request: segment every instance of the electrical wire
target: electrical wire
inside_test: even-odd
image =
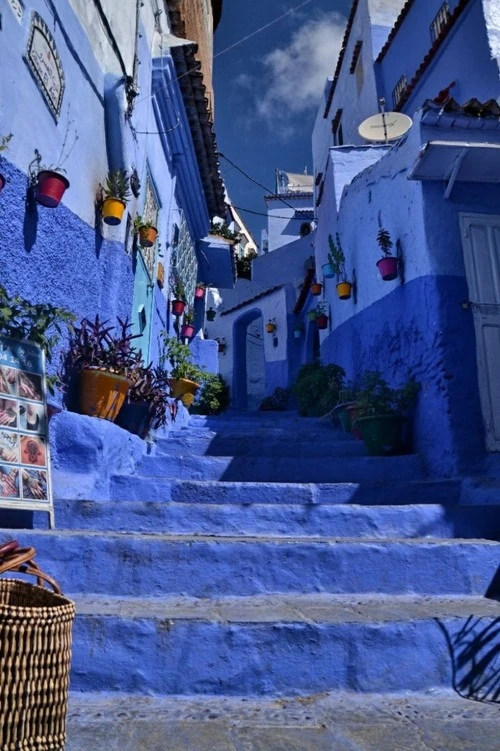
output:
[[[249,175],[241,168],[232,161],[221,152],[219,150],[218,155],[230,164],[237,170],[253,183],[262,188],[269,194],[274,195],[274,192],[264,185],[253,178]],[[283,199],[281,197],[279,200],[289,208],[296,209],[293,206]]]
[[[252,214],[262,216],[269,217],[269,213],[260,212],[240,207],[233,204],[229,204],[239,211],[241,211]],[[278,216],[272,215],[272,218],[281,219],[285,219],[289,221],[294,221],[292,220],[306,222],[308,218],[300,217],[294,217]]]

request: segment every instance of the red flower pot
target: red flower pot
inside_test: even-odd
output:
[[[202,298],[204,297],[205,289],[202,287],[196,287],[195,292],[195,298]]]
[[[325,315],[321,314],[316,317],[316,320],[317,328],[323,330],[327,328],[328,324],[328,317]]]
[[[381,278],[385,281],[390,281],[396,279],[398,275],[398,262],[397,258],[392,256],[388,256],[380,259],[377,263],[377,266],[381,275]]]
[[[181,335],[182,337],[191,338],[194,336],[194,326],[190,324],[183,324],[181,328]]]
[[[41,171],[38,175],[36,191],[36,199],[38,203],[47,207],[54,208],[58,206],[66,190],[70,185],[69,181],[62,174],[52,171]]]
[[[2,191],[5,185],[6,179],[5,181],[5,177],[1,174],[0,175],[0,192]]]
[[[184,311],[185,307],[185,302],[181,300],[173,300],[172,303],[172,314],[177,317],[182,315]]]

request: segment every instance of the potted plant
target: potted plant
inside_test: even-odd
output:
[[[307,319],[312,322],[316,321],[316,320],[318,313],[316,308],[312,309],[307,312]]]
[[[130,198],[130,187],[128,175],[126,170],[114,170],[109,172],[106,181],[106,185],[104,191],[104,199],[102,205],[102,217],[104,222],[109,225],[115,226],[121,223],[124,211],[127,203]]]
[[[352,433],[354,437],[358,440],[362,439],[360,428],[356,424],[356,417],[355,402],[358,390],[356,385],[352,382],[345,384],[339,392],[339,402],[334,409],[333,414],[339,421],[342,428],[345,433]]]
[[[360,429],[369,454],[375,456],[385,456],[403,453],[405,449],[402,434],[408,411],[415,401],[419,390],[419,384],[411,378],[399,389],[391,388],[378,371],[368,371],[363,375],[354,405],[356,412],[356,423]]]
[[[286,388],[277,387],[271,395],[264,398],[259,407],[259,411],[286,411],[290,397],[290,390]]]
[[[219,414],[229,406],[229,388],[224,379],[220,374],[215,374],[204,371],[201,378],[202,382],[201,388],[191,411],[195,414],[210,415],[215,415]]]
[[[188,345],[182,343],[174,337],[170,337],[166,331],[163,331],[161,335],[163,338],[163,352],[160,361],[161,367],[170,366],[169,381],[172,391],[172,396],[177,399],[180,398],[185,406],[189,408],[193,403],[195,395],[200,387],[203,373],[200,368],[192,363],[192,359],[191,352]]]
[[[345,266],[345,255],[342,248],[338,232],[336,235],[336,244],[333,240],[332,236],[329,234],[329,246],[330,244],[329,261],[330,265],[337,279],[337,283],[336,288],[339,299],[344,300],[349,299],[351,296],[352,283],[348,281]]]
[[[197,282],[194,295],[196,299],[201,299],[204,297],[205,293],[206,285]]]
[[[244,279],[251,280],[252,274],[252,264],[253,260],[257,258],[259,254],[254,250],[250,250],[247,255],[238,257],[236,260],[236,275],[238,279]]]
[[[151,221],[146,221],[139,215],[135,217],[133,227],[134,233],[138,238],[139,245],[142,247],[152,247],[156,242],[158,235],[158,231]]]
[[[0,153],[8,148],[8,144],[11,139],[13,134],[11,133],[6,136],[0,137]],[[3,189],[6,181],[4,175],[0,173],[0,193]]]
[[[389,232],[384,228],[380,228],[377,237],[378,244],[384,255],[376,264],[379,270],[381,277],[384,281],[390,281],[396,279],[398,275],[398,259],[391,254],[391,248],[394,246]]]
[[[169,383],[168,373],[161,367],[139,363],[136,367],[132,368],[129,374],[129,387],[125,401],[120,410],[115,421],[117,425],[142,438],[146,437],[151,428],[156,429],[165,424],[171,391]]]
[[[328,308],[326,303],[319,303],[316,310],[316,324],[318,329],[323,330],[327,329],[328,325],[329,318],[328,313]]]
[[[227,240],[232,244],[236,243],[239,239],[239,233],[231,231],[227,224],[219,222],[212,222],[211,225],[209,235],[213,236]]]
[[[218,346],[218,353],[224,354],[226,352],[226,348],[227,346],[225,338],[224,337],[222,338],[216,338],[215,341],[217,342]]]
[[[70,333],[76,316],[65,308],[61,308],[45,303],[38,304],[16,295],[11,297],[5,288],[0,285],[0,335],[17,340],[26,340],[39,345],[45,353],[47,363],[52,363],[53,352],[65,330]],[[50,393],[54,393],[54,388],[58,381],[57,375],[47,376],[47,387]]]
[[[322,365],[320,361],[303,364],[299,369],[296,381],[292,387],[292,391],[297,399],[300,416],[320,417],[332,410],[339,401],[339,393],[343,385],[345,371],[339,366],[335,364]]]
[[[276,321],[274,320],[269,319],[265,326],[266,332],[270,334],[275,333],[277,326]]]
[[[181,327],[181,337],[187,338],[191,339],[194,335],[194,324],[193,326],[195,316],[194,312],[189,307],[184,313],[183,323]]]
[[[216,316],[216,312],[211,306],[206,312],[205,316],[206,314],[207,321],[211,322],[214,321],[214,320]]]
[[[321,294],[322,288],[322,284],[318,282],[313,282],[311,285],[311,292],[313,296],[318,296]]]
[[[45,207],[56,208],[59,204],[65,192],[70,186],[68,179],[64,176],[65,170],[63,166],[69,157],[78,139],[78,135],[75,129],[73,142],[69,148],[67,148],[68,138],[74,122],[70,117],[70,110],[68,105],[68,111],[67,124],[59,158],[55,166],[51,165],[47,167],[41,166],[38,167],[38,172],[33,176],[35,196],[37,202]],[[40,157],[36,151],[37,155],[36,161],[40,161]]]
[[[74,328],[64,363],[65,380],[68,387],[73,378],[79,377],[79,407],[82,414],[98,417],[111,421],[115,419],[123,404],[130,384],[130,375],[141,362],[141,354],[132,347],[132,340],[138,336],[130,333],[131,324],[118,318],[118,327],[108,326],[108,322],[102,322],[97,315],[94,321],[83,319],[80,326]]]
[[[173,296],[172,305],[172,314],[177,317],[181,316],[184,312],[186,304],[185,293],[185,288],[183,283],[179,277],[174,276],[172,280],[171,287]]]

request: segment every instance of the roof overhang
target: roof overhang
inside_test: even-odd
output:
[[[428,142],[421,148],[416,162],[408,175],[408,179],[423,181],[430,180],[447,182],[445,197],[448,198],[455,182],[489,183],[496,184],[500,183],[500,143],[484,142],[450,141],[442,141],[437,140]]]

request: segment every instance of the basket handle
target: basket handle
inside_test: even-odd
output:
[[[33,547],[24,548],[16,547],[18,548],[0,557],[0,574],[8,572],[18,572],[31,575],[36,576],[38,585],[43,587],[45,582],[51,586],[56,594],[61,594],[61,590],[57,582],[48,575],[41,571],[34,559],[36,552]]]
[[[13,552],[19,548],[19,542],[16,540],[10,540],[0,545],[0,561],[5,556]]]

